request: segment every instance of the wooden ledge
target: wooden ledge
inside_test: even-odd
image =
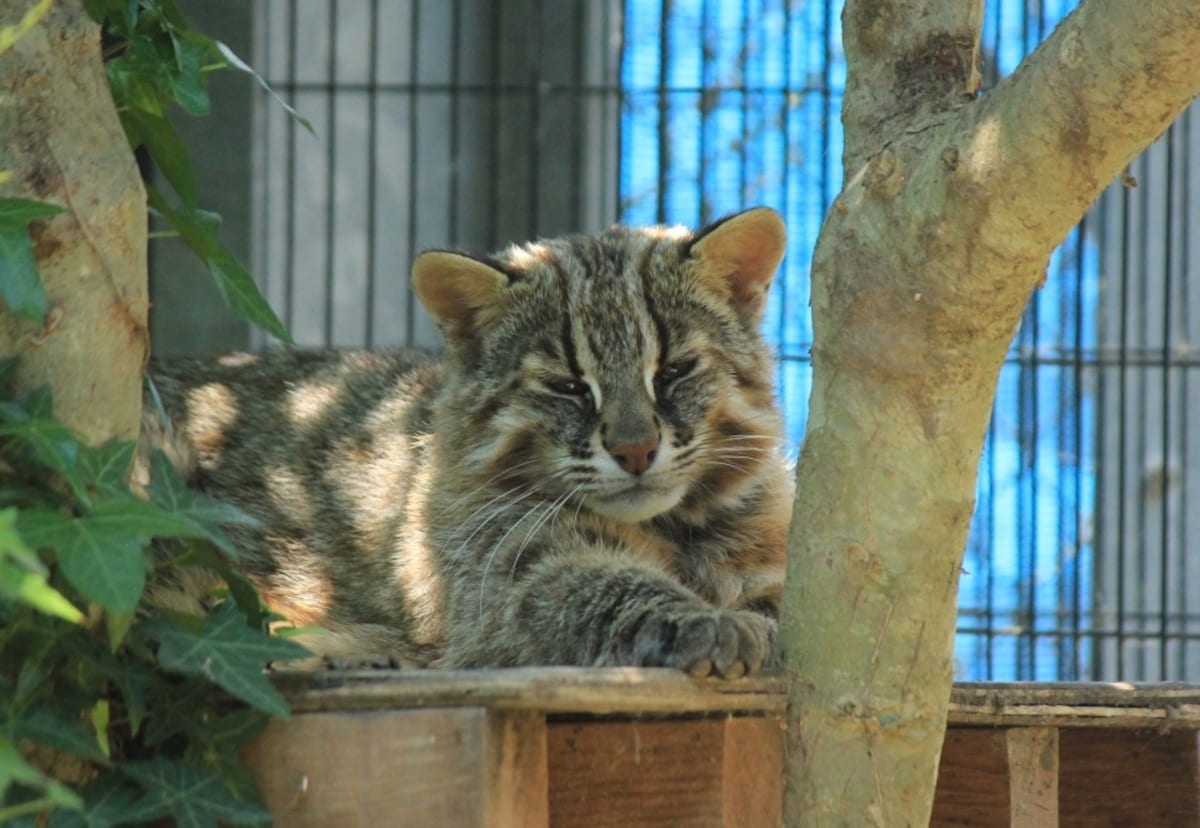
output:
[[[694,679],[674,669],[541,667],[486,670],[390,670],[334,671],[318,673],[279,673],[277,682],[296,712],[405,708],[485,707],[496,710],[534,710],[549,714],[654,714],[782,713],[786,706],[786,686],[780,677],[762,676],[733,681]]]
[[[505,711],[537,711],[550,715],[649,715],[742,714],[779,715],[786,709],[786,684],[781,677],[768,675],[737,680],[693,679],[675,670],[662,669],[549,667],[490,670],[372,670],[274,674],[296,712],[476,707]],[[960,726],[1029,726],[1200,729],[1200,685],[1180,684],[1072,683],[956,683],[951,693],[949,723]]]
[[[696,680],[674,670],[532,668],[482,671],[377,671],[274,674],[297,714],[289,721],[272,721],[243,755],[278,824],[303,828],[443,825],[469,828],[712,825],[753,828],[780,824],[783,797],[785,682],[777,675],[731,681]],[[1200,817],[1197,734],[1200,729],[1200,685],[970,683],[954,685],[932,819],[935,826],[978,825],[1043,828],[1057,825],[1198,825]]]

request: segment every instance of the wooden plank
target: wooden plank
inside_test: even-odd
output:
[[[547,826],[546,798],[545,729],[540,717],[529,715],[512,717],[477,708],[314,713],[297,715],[287,722],[274,721],[245,752],[245,759],[277,824],[292,826],[451,826]]]
[[[296,711],[477,706],[508,710],[535,710],[553,714],[596,714],[783,713],[786,708],[786,685],[779,676],[759,676],[733,681],[694,679],[675,670],[620,668],[597,669],[552,667],[470,671],[388,670],[274,674]],[[953,687],[948,720],[957,725],[1158,728],[1200,728],[1200,684],[1059,683],[959,683]]]
[[[1026,726],[1143,728],[1147,727],[1200,729],[1200,685],[1175,683],[1153,684],[1109,683],[1082,683],[957,683],[952,691],[949,719],[952,724]]]
[[[779,677],[756,677],[734,681],[693,678],[675,669],[542,667],[486,670],[402,670],[332,671],[316,673],[275,673],[278,682],[296,711],[375,709],[405,707],[486,706],[495,709],[594,714],[635,713],[687,714],[694,713],[782,713],[786,705],[785,686]]]
[[[975,828],[1007,828],[1011,825],[1006,734],[1004,730],[978,728],[950,729],[943,745],[936,791],[930,825],[935,826],[971,826]]]
[[[681,826],[720,828],[723,818],[724,722],[720,720],[550,722],[547,727],[550,787],[550,822],[556,828]]]
[[[1010,728],[1006,733],[1006,746],[1008,770],[1010,823],[1013,828],[1056,828],[1059,823],[1058,790],[1059,782],[1058,729],[1046,727],[1026,728]]]
[[[783,781],[784,777],[784,731],[780,719],[773,717],[726,717],[724,725],[723,780],[723,826],[739,828],[767,828],[782,824]]]
[[[543,714],[531,712],[497,713],[489,712],[489,720],[487,764],[484,769],[484,824],[490,828],[544,828],[549,825],[546,721]]]
[[[1093,828],[1136,826],[1197,826],[1200,822],[1200,777],[1197,762],[1197,734],[1190,731],[1116,731],[1108,729],[1069,729],[1060,732],[1060,825]]]

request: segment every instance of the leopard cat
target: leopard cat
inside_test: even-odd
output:
[[[693,232],[681,227],[614,227],[597,234],[532,241],[484,258],[440,250],[423,253],[413,263],[412,289],[441,329],[445,353],[273,351],[153,364],[144,420],[145,445],[164,447],[191,484],[257,517],[257,528],[230,527],[244,570],[270,608],[295,625],[321,628],[306,644],[329,657],[390,660],[401,665],[456,668],[530,665],[671,666],[699,675],[735,677],[761,669],[770,652],[776,626],[793,492],[773,385],[773,358],[759,331],[769,286],[785,250],[785,228],[776,211],[757,207]]]

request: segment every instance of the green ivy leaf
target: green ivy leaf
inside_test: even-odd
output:
[[[146,489],[151,501],[170,513],[186,519],[202,529],[202,535],[195,535],[190,537],[205,537],[210,540],[228,556],[237,559],[237,550],[221,530],[222,526],[258,527],[260,523],[257,519],[238,508],[215,499],[200,492],[187,488],[166,456],[160,451],[156,451],[151,457],[150,485]]]
[[[262,668],[265,662],[302,658],[310,655],[309,651],[296,643],[282,640],[250,628],[241,614],[231,603],[224,603],[208,615],[199,634],[172,623],[161,617],[146,624],[146,632],[160,643],[158,655],[161,665],[169,670],[205,676],[231,693],[259,710],[281,718],[289,718],[290,712],[285,700],[263,674]]]
[[[77,446],[77,467],[80,475],[84,482],[100,494],[110,496],[127,494],[129,490],[128,481],[129,470],[136,452],[136,443],[129,441],[110,441],[99,446],[94,447],[83,444]]]
[[[103,518],[95,520],[88,516],[72,518],[50,510],[26,510],[18,515],[18,524],[22,537],[34,547],[56,549],[58,562],[64,576],[86,598],[114,611],[127,613],[135,608],[144,589],[146,564],[144,553],[144,537],[134,528]]]
[[[82,613],[65,597],[50,585],[47,580],[48,571],[36,554],[25,544],[18,532],[16,524],[18,513],[15,508],[0,509],[0,594],[22,602],[46,614],[58,617],[73,623],[79,623],[83,618]]]
[[[61,807],[79,809],[82,805],[82,801],[78,794],[66,785],[50,779],[25,761],[17,749],[7,738],[0,736],[0,803],[10,785],[16,783],[39,789],[46,793],[48,807]],[[5,808],[0,805],[0,823],[5,821]]]
[[[0,436],[11,437],[32,453],[28,460],[51,469],[61,475],[71,486],[74,492],[84,500],[87,496],[76,470],[79,447],[76,439],[69,429],[50,418],[52,403],[49,388],[42,388],[33,392],[22,402],[0,400]]]
[[[175,210],[159,192],[151,188],[147,192],[149,205],[170,222],[183,240],[205,261],[228,307],[234,314],[255,324],[285,343],[294,344],[290,335],[259,290],[251,275],[217,237],[211,223],[194,210]]]
[[[148,668],[136,662],[126,662],[121,669],[113,675],[112,680],[121,694],[129,721],[130,732],[135,736],[139,733],[147,712],[147,694],[156,684],[161,683],[161,676],[153,672]]]
[[[116,826],[129,824],[128,814],[142,794],[121,774],[115,771],[100,776],[82,789],[83,809],[76,811],[56,810],[49,819],[48,828],[112,828]]]
[[[209,723],[204,729],[205,741],[223,750],[236,751],[257,737],[269,723],[269,717],[258,710],[250,709],[242,709],[229,712]]]
[[[82,622],[84,615],[69,600],[51,586],[43,575],[27,571],[5,560],[0,560],[0,595],[26,604],[43,613],[74,623]]]
[[[14,732],[17,737],[27,739],[39,744],[71,753],[97,763],[107,763],[107,757],[98,744],[97,740],[82,727],[77,721],[60,716],[49,710],[43,709],[21,717],[16,724]]]
[[[180,828],[217,828],[220,821],[241,825],[262,823],[270,820],[272,815],[261,803],[247,801],[234,796],[225,786],[223,776],[218,772],[203,772],[183,762],[159,758],[151,760],[125,763],[121,767],[122,771],[146,790],[146,796],[127,809],[125,819],[130,822],[147,821],[170,816]]]
[[[131,109],[122,113],[122,123],[125,127],[131,146],[144,146],[167,180],[189,208],[195,208],[197,195],[195,175],[186,147],[171,123],[165,116],[152,114],[138,109]]]
[[[175,71],[170,77],[168,88],[173,99],[189,114],[195,116],[203,116],[209,114],[211,107],[203,69],[206,59],[212,48],[213,42],[209,37],[193,32],[172,32],[172,39],[175,49]]]
[[[270,614],[262,602],[252,583],[244,576],[235,570],[210,547],[200,544],[190,543],[172,560],[175,565],[181,567],[194,567],[208,569],[218,574],[223,582],[227,591],[252,628],[262,629]]]
[[[40,322],[46,314],[46,300],[28,230],[29,223],[34,220],[53,216],[65,211],[60,206],[24,199],[0,198],[0,297],[12,312],[31,321]]]
[[[41,218],[48,218],[65,212],[65,208],[57,205],[27,199],[15,198],[0,198],[0,225],[14,226],[24,228],[32,221]]]
[[[185,514],[164,508],[156,503],[144,501],[131,495],[101,501],[88,511],[86,518],[89,525],[106,534],[130,534],[144,544],[153,538],[208,538],[208,530]]]

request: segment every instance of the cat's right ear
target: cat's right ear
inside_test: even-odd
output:
[[[456,252],[435,250],[420,254],[413,264],[412,285],[415,294],[446,335],[466,338],[499,315],[504,304],[505,292],[510,280],[508,274],[487,262]]]

